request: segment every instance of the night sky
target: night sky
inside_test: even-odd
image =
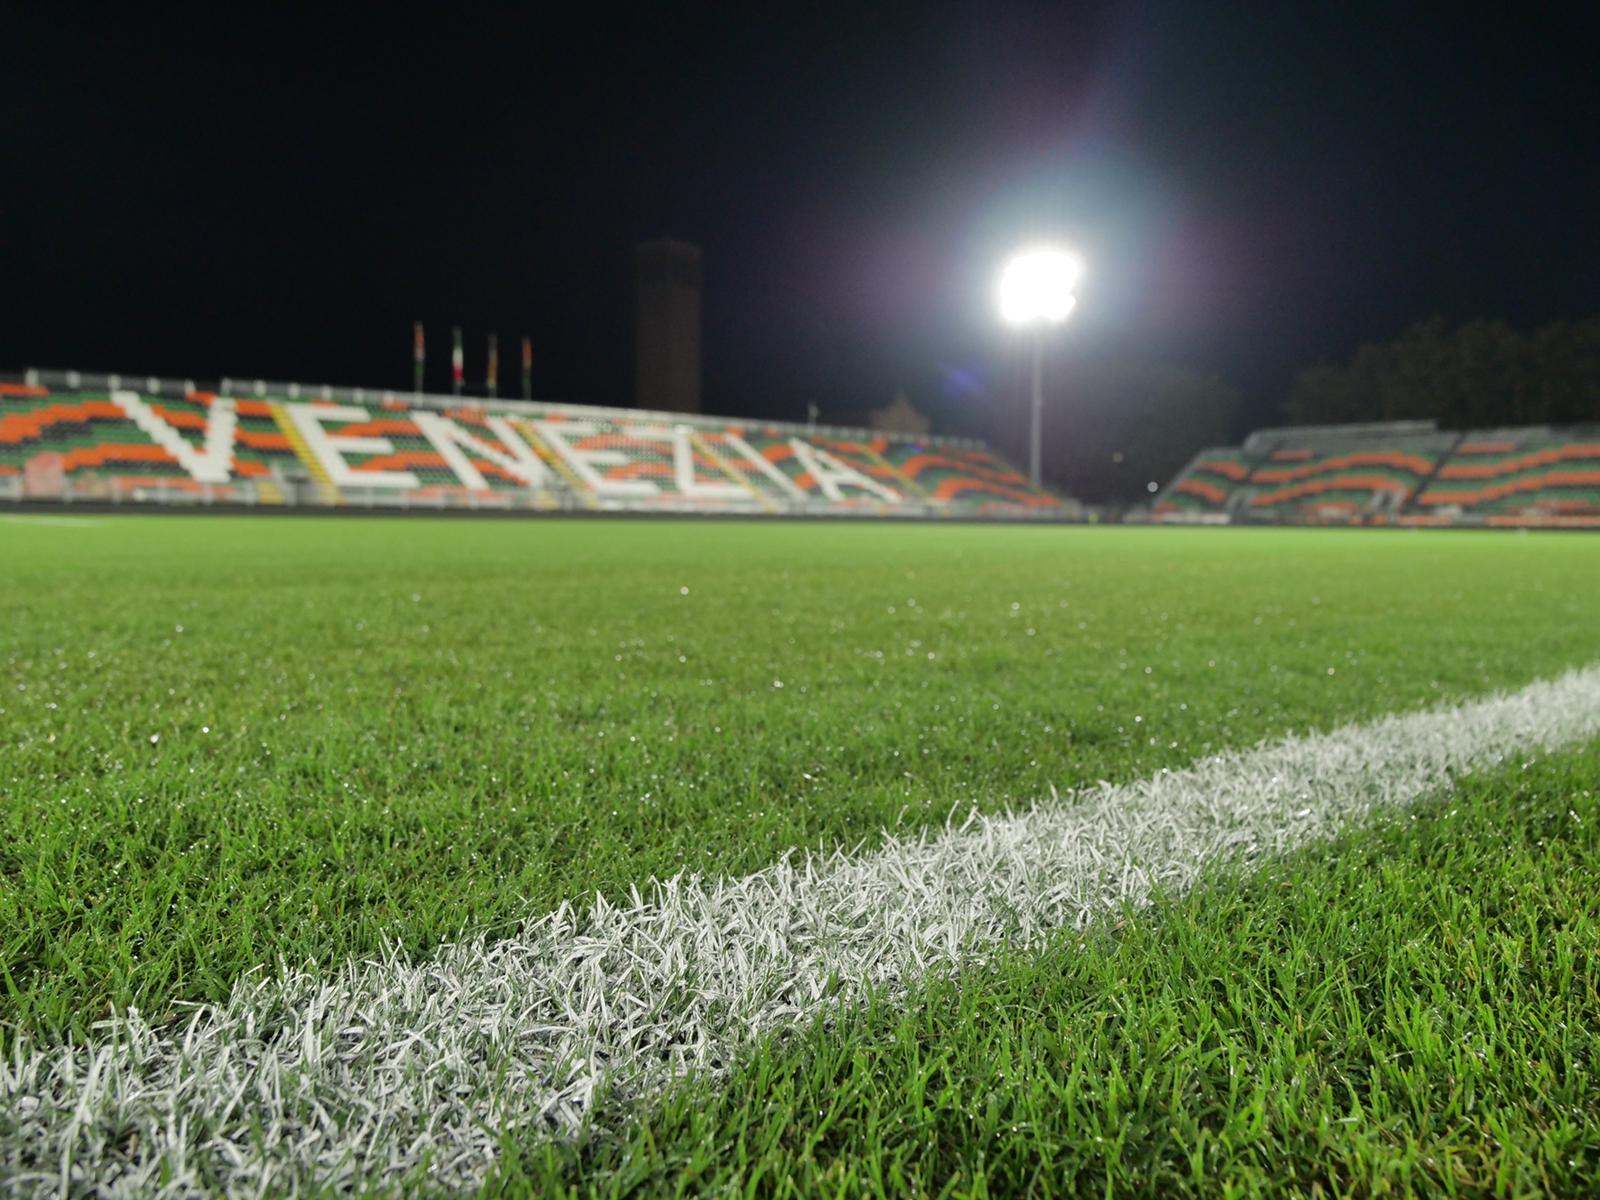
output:
[[[446,390],[448,325],[468,328],[468,380],[481,378],[484,330],[501,332],[504,391],[515,391],[514,337],[533,334],[539,398],[628,404],[632,377],[631,244],[670,234],[705,246],[705,395],[709,411],[799,418],[813,399],[827,415],[878,406],[900,385],[949,427],[1015,382],[1017,350],[992,315],[992,276],[1009,247],[1044,233],[1074,241],[1091,266],[1058,354],[1177,363],[1219,373],[1245,391],[1253,417],[1271,416],[1295,370],[1430,315],[1503,317],[1524,326],[1600,312],[1600,77],[1579,12],[1531,5],[1437,12],[1397,5],[981,5],[731,6],[694,15],[593,5],[591,19],[548,15],[555,6],[342,9],[315,17],[225,5],[195,20],[143,6],[17,5],[5,15],[0,215],[0,369],[40,366],[213,378],[224,375],[407,388],[412,319],[428,323],[431,386]]]

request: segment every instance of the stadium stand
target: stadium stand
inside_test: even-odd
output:
[[[1248,478],[1254,466],[1254,459],[1238,448],[1208,448],[1197,454],[1158,499],[1155,509],[1157,518],[1174,522],[1209,523],[1228,523],[1233,505],[1237,503],[1238,489]]]
[[[983,444],[965,440],[597,408],[223,381],[215,391],[169,381],[33,371],[18,381],[0,382],[0,500],[162,504],[709,512],[785,515],[948,516],[1071,520],[1082,512],[1076,505],[1037,488]]]
[[[1157,496],[1153,519],[1168,523],[1255,523],[1370,525],[1480,525],[1600,527],[1600,430],[1585,427],[1502,429],[1465,434],[1441,431],[1431,422],[1395,422],[1382,424],[1263,430],[1251,436],[1240,449],[1205,449]]]
[[[1546,427],[1478,431],[1461,440],[1452,457],[1421,492],[1406,523],[1431,524],[1473,521],[1491,525],[1600,525],[1600,429],[1564,432]]]

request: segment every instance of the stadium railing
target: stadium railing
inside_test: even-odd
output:
[[[18,380],[0,382],[0,499],[121,504],[562,511],[1076,519],[1082,509],[1028,483],[1009,463],[977,441],[855,429],[563,405],[224,380],[213,390],[185,381],[32,370]]]

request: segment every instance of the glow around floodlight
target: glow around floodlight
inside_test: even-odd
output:
[[[1010,260],[1001,274],[998,291],[1000,314],[1010,324],[1061,323],[1071,314],[1076,302],[1073,290],[1082,274],[1083,264],[1075,254],[1057,247],[1037,247],[1020,253]]]

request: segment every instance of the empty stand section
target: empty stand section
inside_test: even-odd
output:
[[[1454,455],[1419,494],[1413,513],[1414,523],[1466,522],[1531,526],[1600,526],[1600,427],[1562,431],[1542,427],[1475,432],[1463,438]]]
[[[1239,448],[1210,448],[1200,452],[1159,495],[1154,507],[1157,519],[1177,523],[1227,523],[1232,507],[1244,493],[1242,487],[1249,479],[1254,463],[1254,456]]]
[[[0,498],[131,503],[699,512],[892,516],[976,516],[1061,519],[1078,512],[1027,480],[990,449],[972,441],[558,405],[463,400],[266,385],[201,390],[190,384],[70,375],[47,377],[37,371],[24,380],[0,383]]]
[[[1455,440],[1454,436],[1438,432],[1416,435],[1350,437],[1284,437],[1275,444],[1249,475],[1246,509],[1250,519],[1300,524],[1382,523],[1397,516],[1420,486],[1433,475]]]
[[[1423,421],[1380,425],[1268,430],[1253,434],[1240,449],[1202,451],[1162,492],[1152,514],[1157,521],[1217,523],[1600,526],[1600,429],[1535,427],[1458,433],[1442,431]]]

